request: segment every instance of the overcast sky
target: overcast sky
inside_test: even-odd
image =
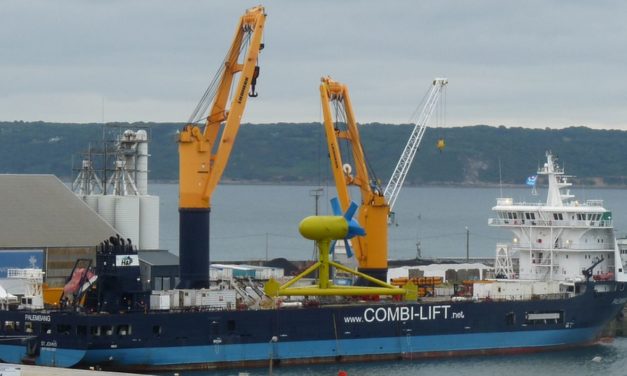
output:
[[[256,123],[321,121],[318,92],[319,78],[326,74],[349,86],[358,122],[406,123],[434,77],[448,77],[446,125],[456,126],[482,124],[531,127],[584,126],[627,130],[627,1],[339,1],[335,0],[269,1],[263,2],[268,15],[257,98],[250,101],[243,121]],[[79,122],[98,122],[105,121],[185,122],[226,54],[240,14],[258,2],[246,1],[151,0],[65,1],[0,0],[0,120]]]

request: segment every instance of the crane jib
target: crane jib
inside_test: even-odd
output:
[[[246,88],[249,80],[248,77],[244,77],[244,81],[239,94],[238,99],[238,104],[241,104],[244,96],[246,92]]]

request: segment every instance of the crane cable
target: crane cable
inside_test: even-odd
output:
[[[425,93],[423,97],[413,112],[410,116],[408,122],[411,124],[416,124],[419,119],[418,120],[419,113],[425,105],[426,102],[430,91],[430,89],[428,89]]]
[[[337,131],[346,131],[347,127],[347,121],[345,115],[345,110],[343,100],[336,99],[332,101],[334,108],[335,117],[334,130]],[[338,134],[338,147],[340,150],[340,155],[345,165],[347,160],[349,165],[353,166],[354,162],[352,156],[346,145],[348,141],[345,138],[342,142]],[[344,129],[340,129],[339,124],[344,124]],[[345,175],[350,175],[345,172]],[[342,165],[342,170],[344,167]]]
[[[438,138],[436,146],[437,146],[441,153],[445,146],[445,139],[443,133],[443,126],[446,125],[446,92],[447,94],[446,86],[442,87],[442,93],[438,99],[438,103],[436,103],[437,109],[436,118],[436,122],[435,126],[437,127],[438,131]]]
[[[369,181],[367,182],[372,190],[376,190],[378,193],[382,194],[383,192],[381,188],[379,180],[367,156],[362,143],[362,151],[365,165],[369,175]],[[345,117],[346,111],[344,103],[336,103],[336,109],[335,107],[336,117],[336,125],[339,117],[346,126],[347,122]],[[353,153],[347,153],[350,164],[354,164]]]
[[[209,114],[206,116],[203,115],[207,112],[208,107],[212,104],[218,89],[218,85],[222,78],[226,68],[226,64],[229,59],[231,51],[229,51],[218,68],[213,78],[188,120],[188,124],[198,124],[201,120],[209,117],[215,114]],[[246,31],[244,34],[243,40],[240,46],[238,56],[241,56],[242,52],[247,48],[253,31]]]

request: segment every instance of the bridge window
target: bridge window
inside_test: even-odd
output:
[[[87,327],[83,325],[78,325],[77,328],[77,335],[80,336],[85,337],[87,334]]]
[[[91,329],[91,335],[94,336],[100,336],[101,334],[101,330],[99,326],[92,326]]]

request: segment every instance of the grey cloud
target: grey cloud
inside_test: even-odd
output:
[[[625,126],[627,74],[627,25],[623,20],[627,4],[610,1],[373,1],[271,1],[264,2],[268,13],[259,90],[262,96],[251,102],[244,120],[252,122],[320,121],[318,91],[319,78],[327,74],[349,85],[359,121],[406,122],[434,76],[449,76],[447,112],[450,126],[482,123],[530,126],[554,126],[585,125],[618,128]],[[73,111],[77,97],[85,107],[98,109],[103,97],[110,103],[109,120],[184,121],[219,65],[229,45],[237,19],[251,3],[247,1],[216,2],[148,0],[124,1],[14,1],[4,2],[0,18],[0,111],[6,120],[99,121],[100,111]]]

